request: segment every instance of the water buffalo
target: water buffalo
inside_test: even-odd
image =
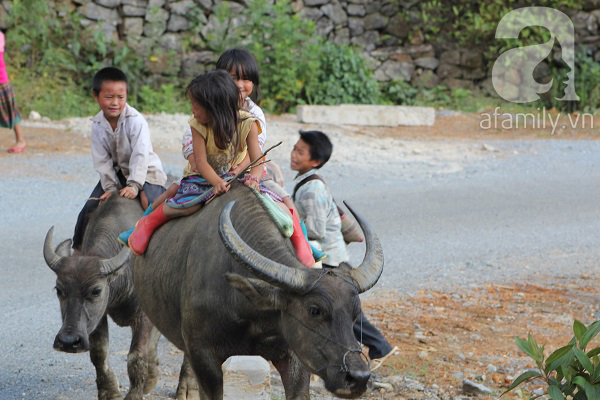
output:
[[[204,395],[211,400],[221,398],[223,393],[222,363],[231,355],[259,355],[272,362],[281,375],[287,399],[309,399],[310,372],[323,378],[327,389],[340,397],[353,398],[360,396],[366,389],[370,371],[353,333],[352,326],[360,310],[359,294],[371,288],[378,280],[383,268],[383,256],[380,242],[363,219],[356,216],[365,233],[367,249],[363,262],[355,269],[345,264],[334,270],[308,269],[298,261],[290,242],[281,235],[255,194],[246,186],[235,184],[229,192],[217,198],[198,213],[171,221],[156,231],[144,256],[134,258],[134,283],[143,309],[162,334],[184,352],[193,374],[183,368],[177,393],[178,398],[187,398],[194,373]]]
[[[158,377],[156,348],[160,334],[143,313],[134,295],[130,251],[119,244],[116,239],[119,233],[130,228],[142,214],[142,209],[138,202],[113,194],[105,203],[100,205],[92,215],[85,232],[81,252],[71,250],[71,240],[65,240],[53,251],[53,226],[47,233],[44,245],[44,257],[47,264],[57,275],[56,290],[62,317],[62,326],[55,338],[54,349],[71,353],[90,351],[90,358],[96,370],[98,399],[122,399],[117,378],[108,361],[109,342],[108,329],[108,314],[119,326],[131,326],[132,338],[128,359],[128,371],[131,387],[125,399],[140,399],[155,387]]]

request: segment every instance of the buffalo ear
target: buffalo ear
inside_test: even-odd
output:
[[[248,278],[242,276],[238,274],[230,273],[226,273],[225,276],[231,286],[239,291],[255,306],[260,310],[278,310],[283,308],[282,293],[281,289],[266,282],[258,279]]]
[[[67,239],[60,243],[57,247],[55,251],[58,256],[63,257],[67,257],[72,255],[73,251],[71,247],[72,245],[72,241],[71,239]]]

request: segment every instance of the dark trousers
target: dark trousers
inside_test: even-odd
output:
[[[99,205],[99,200],[87,200],[78,216],[73,237],[73,249],[79,250],[83,240],[84,233],[90,217],[93,212]],[[151,204],[166,190],[163,186],[154,184],[144,183],[142,190],[144,191],[148,199],[148,203]],[[89,198],[98,198],[105,193],[99,181],[98,183],[90,195]],[[120,170],[117,174],[121,186],[126,187],[126,180]]]
[[[389,342],[385,339],[380,331],[368,321],[362,310],[356,322],[354,323],[353,328],[354,333],[357,340],[369,348],[369,359],[375,359],[383,357],[389,353],[392,349],[392,347]]]
[[[361,309],[359,316],[353,326],[354,333],[357,340],[369,348],[369,359],[375,359],[383,357],[389,353],[392,349],[392,347],[379,330],[369,322]],[[324,269],[333,269],[338,267],[325,264],[321,264]]]

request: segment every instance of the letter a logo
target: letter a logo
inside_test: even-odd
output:
[[[501,54],[495,62],[492,71],[492,83],[498,95],[508,101],[518,103],[525,103],[535,101],[541,97],[537,94],[548,92],[553,84],[553,80],[546,84],[539,84],[533,77],[533,72],[537,65],[549,55],[556,39],[560,44],[562,51],[562,59],[570,69],[563,97],[556,100],[569,101],[575,101],[580,100],[575,91],[574,36],[574,26],[570,18],[564,13],[555,9],[544,7],[527,7],[514,10],[508,13],[501,19],[496,32],[496,39],[511,39],[518,38],[522,29],[531,26],[543,26],[550,32],[551,38],[545,43],[520,47],[508,50]]]

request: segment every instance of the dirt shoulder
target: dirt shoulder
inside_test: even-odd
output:
[[[534,283],[515,283],[511,285],[489,285],[464,289],[458,292],[421,291],[417,296],[404,296],[391,293],[377,293],[377,300],[369,299],[363,305],[370,320],[383,331],[390,342],[399,347],[399,351],[388,359],[377,374],[384,376],[409,375],[428,385],[438,385],[448,396],[457,396],[461,394],[463,379],[468,379],[484,385],[496,393],[488,398],[497,398],[519,374],[536,365],[515,345],[514,335],[525,339],[530,332],[539,344],[546,344],[546,356],[568,343],[573,336],[573,319],[579,320],[587,325],[600,318],[599,304],[600,292],[596,284],[598,277],[585,275],[575,279],[539,279]],[[526,390],[503,397],[508,398],[528,398]],[[529,391],[544,386],[540,382],[525,386]],[[588,348],[598,347],[599,341],[595,340]]]

